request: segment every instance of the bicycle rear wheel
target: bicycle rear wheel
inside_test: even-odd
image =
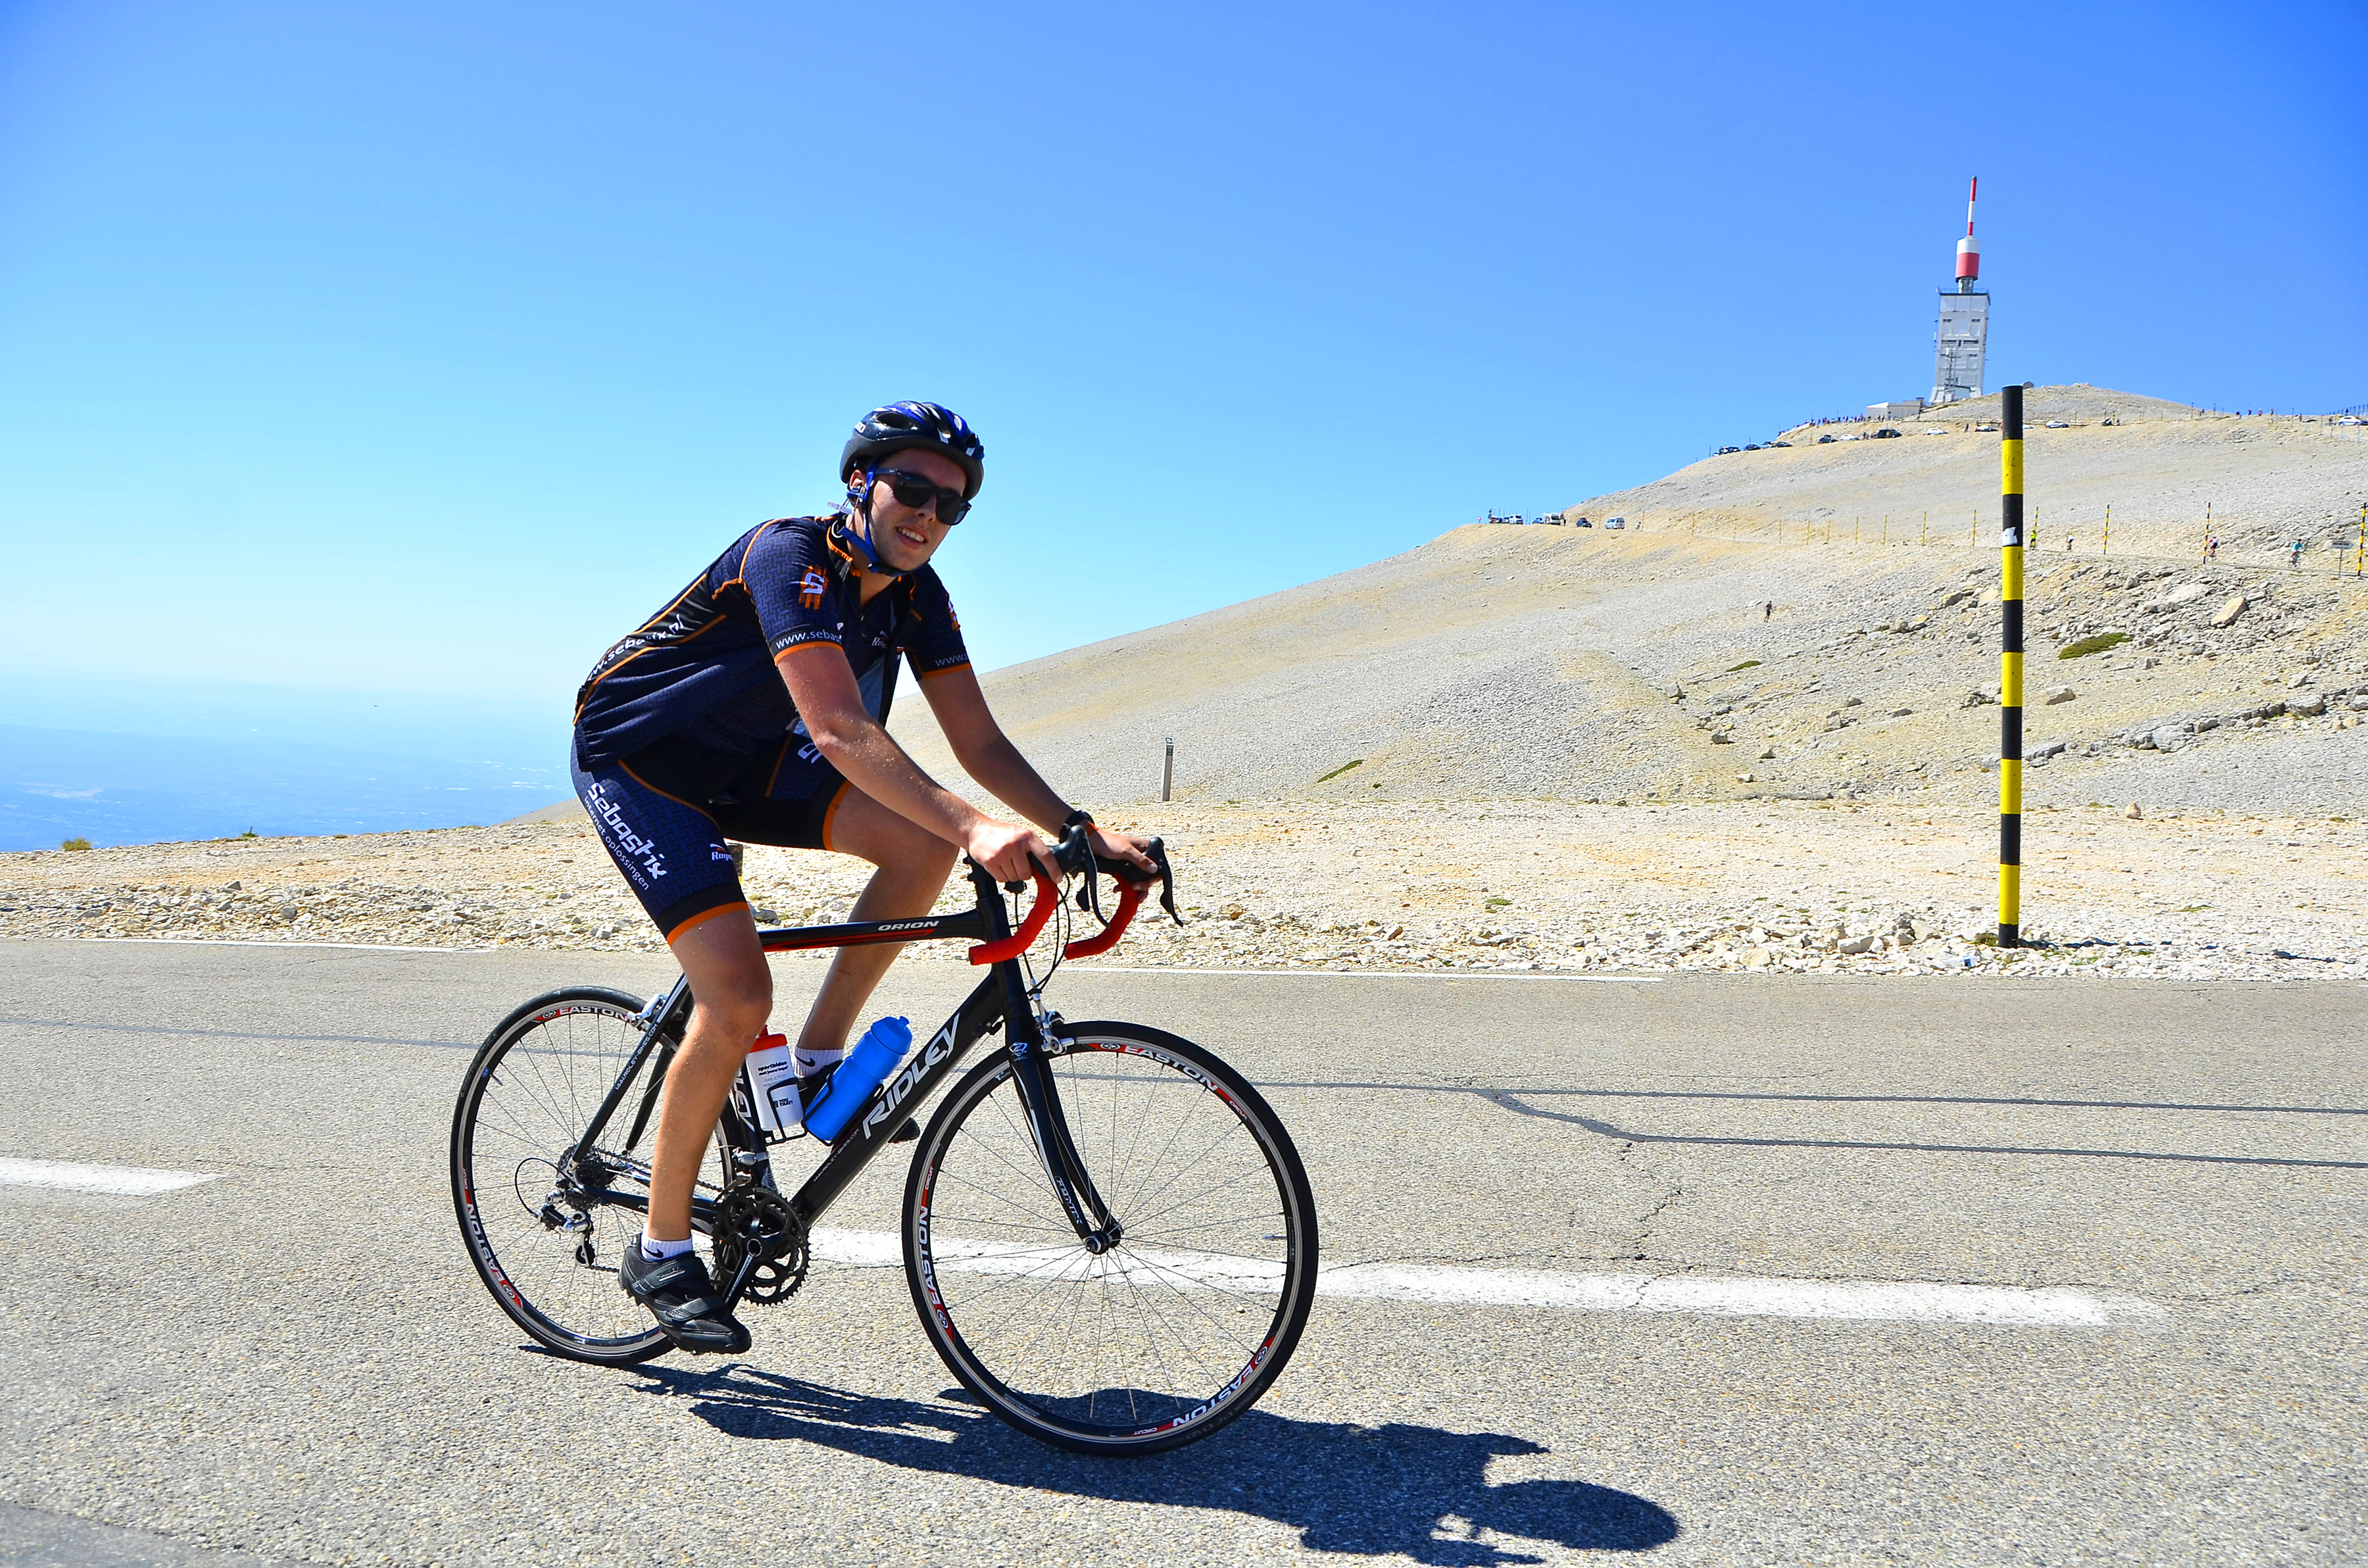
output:
[[[452,1197],[465,1244],[480,1278],[510,1318],[541,1344],[564,1357],[604,1365],[631,1365],[664,1353],[672,1346],[649,1313],[619,1288],[617,1261],[640,1233],[643,1213],[592,1196],[600,1188],[646,1192],[649,1128],[638,1148],[623,1144],[655,1067],[656,1052],[642,1067],[597,1149],[579,1149],[584,1131],[642,1039],[638,999],[609,988],[579,987],[552,992],[518,1006],[492,1031],[471,1064],[455,1109],[450,1148]],[[702,1169],[699,1191],[712,1199],[720,1188],[723,1165],[712,1145]]]
[[[1006,1052],[973,1067],[942,1103],[917,1147],[906,1187],[904,1241],[908,1282],[926,1332],[951,1371],[1001,1418],[1041,1440],[1075,1451],[1117,1456],[1157,1453],[1206,1437],[1246,1411],[1278,1378],[1301,1336],[1315,1292],[1317,1249],[1314,1199],[1293,1144],[1270,1108],[1247,1081],[1207,1051],[1163,1031],[1124,1023],[1087,1022],[1047,1047],[1062,1105],[1083,1165],[1124,1233],[1115,1248],[1089,1255],[1065,1217],[1039,1161]]]

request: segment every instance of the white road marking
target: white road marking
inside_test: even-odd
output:
[[[46,1187],[83,1193],[142,1197],[160,1195],[217,1179],[214,1175],[55,1161],[0,1157],[0,1185]]]
[[[1529,981],[1561,981],[1630,983],[1660,983],[1659,976],[1627,974],[1600,974],[1560,971],[1531,972],[1487,971],[1414,970],[1407,971],[1296,969],[1288,970],[1221,969],[1190,967],[1122,967],[1074,962],[1063,965],[1078,973],[1149,974],[1202,977],[1297,977]]]
[[[1523,1307],[1593,1312],[1977,1324],[2021,1327],[2096,1327],[2167,1319],[2166,1309],[2135,1297],[2067,1288],[2020,1288],[1934,1282],[1601,1274],[1371,1263],[1320,1267],[1316,1294],[1332,1298],[1449,1305]],[[1281,1286],[1280,1265],[1217,1256],[1124,1247],[1097,1267],[1124,1281],[1171,1290],[1271,1294]],[[1080,1249],[988,1243],[939,1243],[935,1261],[946,1272],[1030,1275],[1075,1282],[1095,1265]],[[815,1258],[862,1267],[902,1267],[902,1241],[894,1234],[818,1229],[810,1237]]]
[[[485,945],[455,948],[381,944],[253,939],[182,937],[84,937],[68,939],[100,942],[198,946],[236,946],[270,948],[326,949],[383,952],[403,952],[444,954],[481,952],[494,950]]]

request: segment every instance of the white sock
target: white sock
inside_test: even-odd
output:
[[[830,1050],[809,1050],[801,1046],[793,1051],[794,1072],[798,1077],[811,1078],[827,1072],[847,1055],[845,1047]]]
[[[655,1241],[650,1238],[644,1230],[639,1243],[643,1257],[650,1261],[658,1261],[681,1256],[693,1251],[693,1242],[689,1238],[679,1241]]]

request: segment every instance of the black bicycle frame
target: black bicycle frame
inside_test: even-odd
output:
[[[1097,1255],[1116,1244],[1121,1233],[1077,1155],[1050,1070],[1046,1046],[1018,958],[996,962],[940,1028],[865,1099],[831,1145],[831,1153],[788,1200],[800,1222],[810,1226],[886,1145],[893,1135],[983,1036],[1002,1025],[1014,1065],[1014,1077],[1045,1173],[1084,1246]],[[973,910],[919,919],[759,930],[766,952],[958,937],[996,941],[1011,935],[1008,911],[992,875],[973,866],[969,869],[978,903]],[[620,1109],[633,1080],[654,1051],[659,1056],[622,1146],[635,1147],[647,1129],[691,1000],[686,976],[643,1010],[643,1035],[575,1147],[591,1151]],[[726,1101],[722,1124],[734,1166],[768,1187],[773,1184],[766,1139]],[[585,1192],[587,1199],[646,1213],[647,1195],[606,1187]],[[751,1253],[726,1289],[727,1306],[734,1304],[763,1259]],[[693,1195],[693,1228],[712,1234],[716,1218],[715,1199]],[[624,1168],[646,1183],[647,1165],[633,1161]]]

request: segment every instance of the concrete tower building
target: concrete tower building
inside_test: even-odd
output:
[[[1955,290],[1941,292],[1936,335],[1936,359],[1930,403],[1937,405],[1980,396],[1983,389],[1989,296],[1978,288],[1980,259],[1978,244],[1974,234],[1974,209],[1978,178],[1969,187],[1966,232],[1956,246]]]

